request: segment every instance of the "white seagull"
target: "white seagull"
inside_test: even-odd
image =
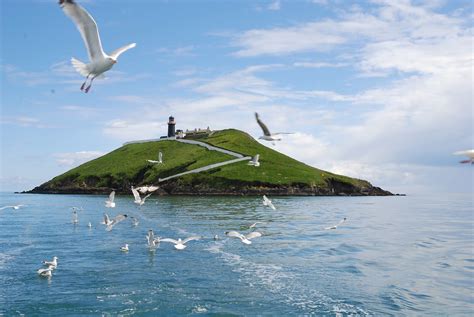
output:
[[[173,246],[178,250],[182,250],[186,248],[186,243],[193,240],[198,240],[202,237],[198,236],[191,236],[193,237],[189,237],[183,240],[180,239],[180,238],[177,240],[168,238],[160,239],[161,242],[170,242],[176,245]]]
[[[158,154],[158,158],[157,162],[156,160],[146,160],[150,163],[157,164],[162,164],[163,162],[163,156],[161,150]]]
[[[91,87],[93,80],[105,72],[111,69],[116,62],[119,56],[124,52],[136,46],[136,43],[132,43],[122,47],[114,51],[109,55],[104,52],[102,47],[97,25],[91,15],[83,8],[72,0],[59,0],[59,3],[65,14],[70,17],[79,31],[83,39],[87,49],[90,63],[86,64],[74,58],[71,59],[72,65],[81,75],[87,78],[80,88],[87,93]],[[90,77],[89,85],[86,88],[86,83]]]
[[[128,252],[129,250],[129,246],[130,245],[126,244],[119,249],[123,252]]]
[[[54,256],[52,261],[48,261],[44,260],[42,263],[52,269],[56,269],[58,264],[57,262],[58,258],[55,256]]]
[[[52,268],[50,267],[46,268],[42,268],[37,270],[37,273],[42,277],[52,277]]]
[[[238,238],[242,241],[241,242],[248,245],[252,243],[250,240],[254,238],[260,237],[263,235],[259,232],[255,231],[250,233],[246,235],[244,235],[236,231],[229,231],[225,233],[227,236],[232,237]]]
[[[137,190],[142,194],[150,193],[155,191],[160,187],[151,185],[149,186],[145,186],[137,187],[136,190]]]
[[[131,189],[134,196],[134,203],[139,204],[137,205],[142,206],[145,202],[146,198],[148,198],[151,194],[146,195],[144,198],[141,198],[139,193],[132,185]]]
[[[78,222],[78,215],[76,210],[73,210],[72,221],[73,224],[77,224]]]
[[[11,208],[15,210],[21,209],[19,208],[24,206],[26,206],[21,204],[19,205],[6,206],[0,207],[0,210],[7,209],[7,208]]]
[[[257,224],[261,224],[264,222],[256,222],[252,224],[249,226],[249,229],[255,228]]]
[[[261,128],[264,134],[264,135],[259,137],[259,139],[262,139],[268,141],[272,141],[273,144],[275,144],[274,141],[281,141],[281,138],[278,137],[279,135],[284,134],[293,134],[291,133],[286,132],[270,133],[270,132],[266,125],[260,120],[258,113],[255,113],[255,115],[257,122]]]
[[[337,227],[344,223],[347,219],[345,216],[338,224],[330,227],[326,227],[325,230],[337,229]]]
[[[111,231],[115,225],[126,219],[128,217],[126,214],[122,214],[118,215],[114,218],[111,221],[109,218],[107,214],[105,214],[104,217],[104,222],[106,225],[106,231]]]
[[[259,154],[256,154],[252,159],[252,160],[248,162],[248,166],[249,165],[257,167],[260,166],[259,158]]]
[[[152,229],[148,230],[148,233],[146,237],[147,241],[147,245],[151,248],[153,248],[159,246],[161,240],[160,237],[155,238],[154,233]]]
[[[472,150],[458,151],[453,153],[453,155],[462,155],[468,157],[468,158],[469,159],[460,161],[460,163],[466,164],[467,163],[474,164],[474,149],[470,149]]]
[[[271,208],[274,210],[276,210],[275,206],[273,205],[271,200],[269,199],[264,195],[263,196],[263,205]]]
[[[132,222],[132,226],[134,226],[134,227],[138,226],[139,222],[139,220],[135,217],[131,217]]]
[[[88,228],[91,229],[92,227],[92,225],[90,221],[88,224]]]
[[[109,198],[105,201],[105,207],[110,208],[114,208],[116,205],[114,201],[115,195],[115,191],[113,191],[109,194]]]

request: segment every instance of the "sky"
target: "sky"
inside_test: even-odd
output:
[[[163,1],[77,0],[96,19],[105,53],[135,41],[137,46],[123,54],[104,80],[96,80],[90,92],[84,95],[79,89],[83,79],[70,65],[71,56],[87,63],[87,52],[79,33],[70,19],[64,14],[55,0],[4,0],[0,2],[1,22],[0,58],[1,104],[0,132],[1,136],[0,191],[28,190],[82,163],[118,148],[125,142],[139,139],[156,138],[167,133],[167,116],[174,115],[177,129],[211,128],[215,129],[236,128],[247,132],[256,138],[262,134],[254,118],[255,111],[272,131],[293,132],[272,148],[308,164],[328,171],[368,180],[373,184],[396,193],[417,194],[451,192],[473,192],[473,166],[458,163],[463,157],[453,156],[454,151],[473,149],[473,5],[471,0],[376,0],[370,1],[314,0],[222,1],[212,0]]]

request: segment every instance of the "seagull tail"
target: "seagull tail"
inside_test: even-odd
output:
[[[90,73],[86,64],[74,58],[71,58],[71,63],[75,70],[83,76],[85,77],[89,75]]]

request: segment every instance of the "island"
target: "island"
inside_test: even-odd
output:
[[[185,135],[181,130],[181,136],[164,137],[160,139],[129,142],[114,151],[76,167],[60,175],[33,189],[28,193],[69,194],[107,194],[114,190],[119,194],[130,194],[132,186],[154,185],[159,187],[155,194],[164,195],[305,195],[325,196],[336,195],[359,196],[379,196],[393,195],[388,191],[371,185],[368,181],[335,174],[305,164],[261,144],[248,134],[235,128],[215,131],[197,131]],[[260,166],[252,166],[247,163],[258,153]],[[157,160],[158,152],[162,153],[162,163],[152,163],[148,160]]]

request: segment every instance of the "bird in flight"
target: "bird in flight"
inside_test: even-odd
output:
[[[158,241],[163,242],[169,242],[173,243],[175,248],[178,250],[182,250],[186,248],[186,246],[185,244],[190,241],[197,240],[198,240],[202,237],[198,236],[193,236],[182,240],[179,238],[178,240],[167,238],[161,239]]]
[[[337,227],[344,223],[347,219],[345,216],[338,224],[330,227],[326,227],[325,230],[337,229]]]
[[[125,214],[120,214],[111,220],[107,214],[104,214],[104,220],[102,223],[106,225],[106,231],[111,231],[115,225],[126,219],[129,216]]]
[[[147,195],[143,198],[141,198],[139,193],[132,185],[131,189],[134,196],[134,203],[139,204],[137,205],[142,206],[145,202],[146,198],[148,198],[151,194],[151,193]]]
[[[270,209],[276,210],[276,209],[271,200],[266,197],[266,195],[263,195],[263,205],[272,208]]]
[[[460,163],[465,164],[469,164],[467,163],[474,164],[474,149],[470,149],[472,150],[459,151],[452,153],[455,155],[462,155],[468,157],[468,158],[469,159],[460,161]]]
[[[7,208],[11,208],[15,210],[21,209],[19,208],[24,206],[26,206],[21,204],[19,205],[6,206],[0,207],[0,210],[7,209]]]
[[[262,235],[260,232],[254,231],[245,235],[242,234],[236,231],[229,231],[225,233],[225,234],[230,237],[238,238],[242,241],[241,242],[248,245],[252,243],[250,240],[254,238],[261,237]]]
[[[114,200],[115,196],[115,191],[112,191],[109,196],[108,200],[105,201],[105,207],[110,208],[114,208],[116,204],[115,204]]]
[[[118,57],[124,52],[136,46],[136,43],[132,43],[117,49],[109,54],[106,54],[103,50],[96,22],[90,14],[82,7],[72,0],[59,0],[59,3],[65,14],[73,21],[80,33],[86,46],[90,62],[87,64],[74,58],[71,59],[71,62],[76,71],[86,78],[80,89],[86,93],[90,90],[93,80],[112,68],[117,61]],[[87,85],[88,80],[89,84]]]
[[[158,160],[146,160],[150,163],[155,164],[162,164],[163,162],[163,157],[162,152],[159,152],[158,155]]]
[[[258,123],[262,130],[264,135],[259,137],[259,139],[262,139],[268,141],[272,141],[273,146],[275,144],[274,141],[281,141],[281,139],[279,136],[282,134],[293,134],[291,133],[286,132],[270,133],[270,132],[266,125],[260,120],[258,113],[255,112],[255,115],[257,123]]]

